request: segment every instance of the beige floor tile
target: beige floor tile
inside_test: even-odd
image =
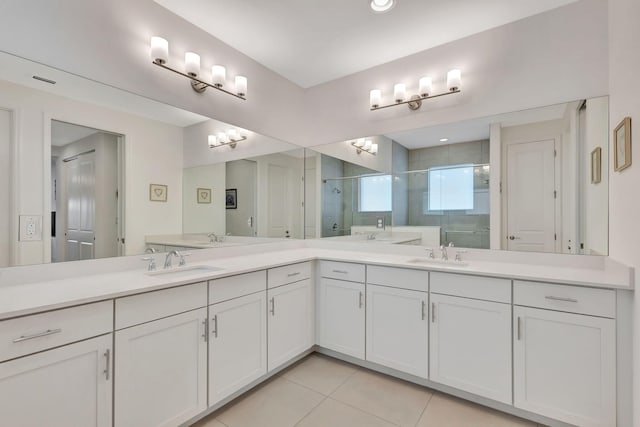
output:
[[[216,418],[228,427],[292,427],[306,415],[323,400],[325,396],[283,378],[279,377],[260,388],[248,394],[229,407],[216,414]]]
[[[416,427],[537,427],[536,423],[531,422],[459,399],[438,393],[433,396]]]
[[[210,416],[201,420],[195,424],[194,424],[190,427],[226,427],[226,426],[217,420],[215,418],[213,415]]]
[[[329,398],[323,402],[317,407],[298,424],[297,427],[391,427],[395,425],[355,408]]]
[[[311,355],[300,363],[285,372],[282,376],[292,381],[316,391],[325,395],[329,395],[348,379],[357,369],[356,367],[334,359],[318,355]]]
[[[395,424],[403,426],[414,426],[420,417],[432,394],[428,389],[386,376],[368,371],[359,371],[354,374],[340,387],[331,395],[332,398],[370,413]]]

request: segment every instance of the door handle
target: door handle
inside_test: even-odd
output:
[[[426,314],[426,302],[424,301],[422,301],[421,306],[421,319],[424,320],[425,320]]]
[[[363,292],[359,292],[359,308],[361,309],[363,306]]]
[[[214,323],[214,328],[212,332],[213,335],[216,339],[218,336],[218,322],[217,315],[214,315],[213,319],[212,320]]]
[[[513,235],[509,235],[511,236],[508,236],[509,240],[519,240],[522,238]]]
[[[435,304],[433,301],[431,304],[431,319],[432,323],[435,323],[436,319],[436,311]]]
[[[110,349],[107,349],[104,354],[105,359],[106,363],[105,369],[103,372],[107,381],[110,379],[110,364],[111,366],[110,358],[111,356]]]
[[[272,297],[271,300],[271,309],[270,311],[272,316],[275,316],[275,297]]]

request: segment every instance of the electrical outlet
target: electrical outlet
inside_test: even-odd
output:
[[[38,241],[42,240],[42,216],[24,215],[20,215],[19,220],[19,241]]]
[[[383,229],[384,227],[384,218],[377,218],[377,223],[376,227],[379,229]]]

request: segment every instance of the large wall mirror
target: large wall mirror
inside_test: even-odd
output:
[[[303,196],[304,150],[295,146],[89,80],[1,52],[0,57],[0,136],[2,153],[0,200],[0,267],[102,258],[174,249],[192,249],[261,243],[281,239],[303,237]],[[237,143],[209,148],[208,135],[229,136],[229,131],[236,132]]]
[[[354,141],[344,141],[314,148],[315,152],[333,154],[336,159],[319,160],[324,170],[318,185],[316,218],[319,223],[314,236],[359,240],[365,239],[374,243],[418,244],[426,246],[453,245],[460,247],[560,253],[608,255],[608,97],[600,97],[466,121],[387,134],[376,138],[379,148],[376,156],[353,146]],[[331,164],[343,164],[340,180],[326,178],[339,172],[325,173]],[[344,166],[349,162],[357,164],[376,164],[381,167],[360,171]]]

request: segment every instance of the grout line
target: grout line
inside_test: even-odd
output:
[[[427,408],[431,402],[435,394],[435,391],[431,391],[431,394],[424,407],[414,426],[415,427],[417,427],[420,422],[422,419],[425,413]]]
[[[229,426],[218,419],[216,418],[214,418],[214,420],[226,427],[230,427]]]
[[[335,393],[345,384],[358,372],[361,370],[359,368],[355,368],[353,372],[346,377],[333,391],[328,394],[328,396],[332,396]],[[332,399],[335,400],[337,399]]]
[[[395,426],[399,427],[399,425],[387,419],[381,417],[375,414],[369,412],[363,409],[353,405],[349,403],[329,396],[327,399],[331,400],[340,404],[342,404],[358,411],[363,413],[374,417],[378,419],[391,424]]]
[[[322,395],[323,397],[323,399],[316,405],[312,408],[299,420],[295,423],[293,427],[297,426],[306,418],[317,408],[324,402],[328,399],[328,396]]]

